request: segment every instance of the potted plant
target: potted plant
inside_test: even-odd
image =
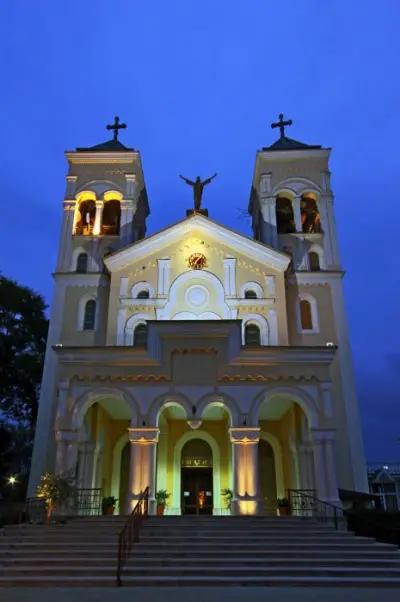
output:
[[[113,515],[115,508],[118,499],[113,496],[107,496],[102,499],[102,511],[103,515]]]
[[[166,492],[168,491],[164,489],[163,490],[159,490],[155,493],[155,497],[157,509],[157,516],[161,516],[164,514],[165,506],[167,505],[167,501],[170,496],[170,493]]]
[[[290,509],[289,500],[286,498],[277,498],[277,503],[279,511],[279,515],[282,516],[288,516],[290,513]]]
[[[232,490],[228,488],[225,488],[221,490],[221,495],[224,499],[226,509],[231,510],[232,499],[233,497],[233,492]]]
[[[46,515],[47,521],[50,521],[54,508],[61,505],[74,496],[76,489],[73,483],[73,478],[65,474],[56,475],[55,473],[47,472],[40,476],[40,482],[37,488],[37,497],[45,500],[46,508]]]

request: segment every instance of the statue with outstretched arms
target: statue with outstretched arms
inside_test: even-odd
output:
[[[200,176],[197,176],[195,182],[181,175],[178,176],[193,188],[194,200],[194,207],[195,211],[200,211],[201,207],[202,196],[204,187],[210,183],[217,175],[217,173],[201,182]]]

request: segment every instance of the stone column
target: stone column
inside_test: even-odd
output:
[[[65,200],[63,204],[64,214],[60,239],[59,252],[57,263],[57,270],[62,271],[71,271],[71,244],[74,228],[76,201],[74,200]]]
[[[299,443],[298,442],[297,447],[299,459],[300,485],[299,483],[300,489],[315,489],[314,483],[313,466],[313,455],[312,446],[308,441],[303,441]]]
[[[336,463],[334,450],[335,438],[335,431],[331,429],[312,429],[313,450],[315,474],[315,483],[317,491],[317,497],[322,500],[337,505],[342,505],[339,499],[338,490]]]
[[[334,266],[339,267],[340,261],[337,244],[337,240],[335,220],[333,209],[333,198],[332,194],[322,194],[317,203],[320,214],[321,226],[323,234],[323,242],[325,257],[325,264],[327,268]]]
[[[104,206],[104,202],[101,200],[96,200],[95,205],[96,203],[96,211],[93,232],[94,235],[101,235],[102,217]]]
[[[95,448],[95,444],[91,441],[81,441],[79,444],[79,457],[77,479],[77,486],[80,488],[90,488],[92,483],[93,467],[94,454]]]
[[[260,197],[260,208],[262,215],[263,221],[261,225],[262,229],[262,238],[263,242],[268,244],[274,247],[277,247],[277,242],[278,238],[277,233],[276,210],[276,199],[272,195],[267,197]]]
[[[260,435],[260,427],[235,427],[229,429],[230,436],[230,440],[232,444],[233,466],[233,487],[232,514],[257,514],[261,507],[261,500],[259,484],[258,457],[258,446]]]
[[[155,513],[155,490],[156,484],[155,479],[156,457],[157,446],[159,435],[159,428],[129,428],[129,439],[131,444],[130,463],[128,497],[128,514],[132,511],[141,494],[148,485],[150,490],[149,497],[149,513]]]
[[[123,245],[133,242],[133,223],[134,216],[136,209],[136,202],[131,199],[123,199],[120,204],[121,209],[120,226],[120,238]]]
[[[302,232],[301,209],[301,196],[297,196],[293,199],[292,203],[294,218],[296,228],[296,232]]]
[[[77,456],[78,452],[77,445],[77,435],[76,431],[68,430],[57,430],[55,434],[56,444],[56,451],[55,474],[70,473],[70,476],[76,476],[77,464]]]

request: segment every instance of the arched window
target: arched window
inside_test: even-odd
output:
[[[76,271],[79,273],[85,273],[87,272],[88,264],[88,257],[87,253],[80,253],[77,258]]]
[[[313,330],[312,309],[311,304],[308,300],[302,299],[300,302],[300,312],[301,328],[304,330]]]
[[[312,251],[308,253],[309,267],[310,271],[319,271],[320,269],[320,264],[319,257],[318,253]]]
[[[255,291],[250,289],[245,291],[245,296],[244,294],[245,299],[257,299],[257,295]]]
[[[248,346],[260,346],[261,344],[261,340],[260,331],[259,327],[255,324],[246,324],[245,327],[245,345]]]
[[[79,206],[75,228],[75,235],[90,235],[93,233],[93,229],[95,220],[96,210],[96,205],[94,200],[85,200],[80,203]]]
[[[147,347],[147,338],[148,332],[147,325],[145,324],[140,324],[135,328],[133,336],[133,345],[136,347]]]
[[[318,208],[317,203],[313,198],[307,197],[303,197],[301,200],[301,213],[302,231],[305,233],[319,233],[323,230],[321,230],[320,216]]]
[[[102,224],[101,233],[105,235],[118,235],[120,227],[120,217],[121,213],[120,202],[119,200],[110,200],[105,202],[103,210],[102,220]]]
[[[283,197],[278,197],[276,200],[276,212],[277,232],[280,234],[294,233],[296,230],[293,211],[291,200],[287,198]]]
[[[91,299],[86,302],[85,306],[83,324],[83,330],[94,330],[95,326],[96,303],[96,300]]]
[[[149,291],[147,290],[142,290],[137,294],[137,298],[140,299],[148,299],[149,297]]]

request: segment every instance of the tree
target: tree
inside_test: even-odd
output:
[[[4,418],[29,426],[35,424],[37,413],[39,391],[46,343],[48,324],[45,314],[46,306],[42,297],[30,289],[0,275],[0,411]]]

